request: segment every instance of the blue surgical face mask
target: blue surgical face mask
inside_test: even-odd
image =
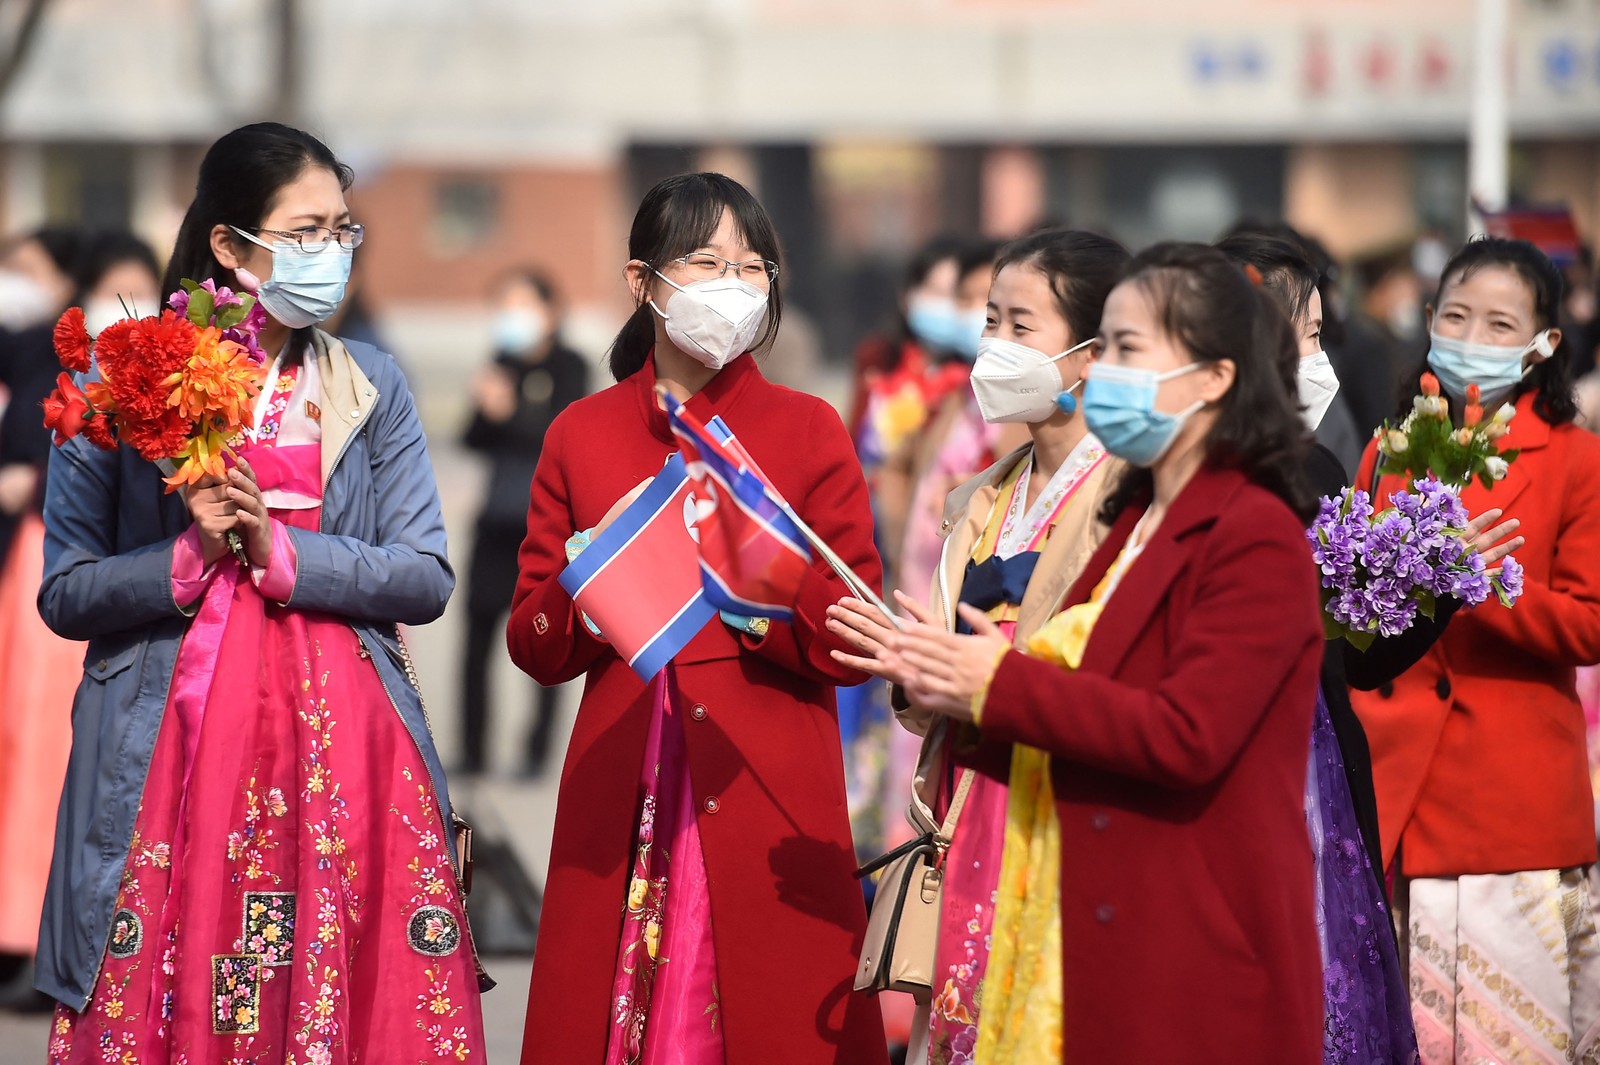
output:
[[[961,324],[954,303],[949,298],[931,297],[918,297],[911,300],[906,313],[907,325],[914,337],[926,347],[940,351],[955,350],[960,336]]]
[[[1484,400],[1503,399],[1538,362],[1554,353],[1547,329],[1525,345],[1500,345],[1476,344],[1432,333],[1428,363],[1439,379],[1443,389],[1455,399],[1463,399],[1470,384],[1477,384]],[[1524,368],[1524,356],[1535,351],[1542,357]]]
[[[987,313],[982,307],[967,311],[956,311],[955,326],[952,349],[958,356],[969,363],[974,361],[978,355],[980,342],[987,323]]]
[[[548,335],[548,326],[543,314],[531,308],[509,308],[499,312],[494,319],[494,343],[497,351],[510,354],[523,355],[536,350]]]
[[[230,227],[242,237],[273,252],[272,276],[261,283],[257,296],[262,307],[273,319],[292,329],[304,328],[325,320],[333,315],[344,298],[353,262],[353,251],[333,241],[319,251],[307,253],[294,241],[275,241],[270,244],[237,227]]]
[[[1174,414],[1156,410],[1154,406],[1160,384],[1198,369],[1198,362],[1161,374],[1148,370],[1097,363],[1090,369],[1083,392],[1083,411],[1087,426],[1109,453],[1136,466],[1150,467],[1165,454],[1190,416],[1204,406],[1204,401],[1198,401],[1187,409]]]

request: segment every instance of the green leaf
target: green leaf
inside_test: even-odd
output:
[[[214,300],[210,293],[201,288],[197,288],[190,293],[190,299],[186,316],[195,326],[203,328],[209,325],[214,311]]]
[[[1419,613],[1430,621],[1435,619],[1436,601],[1435,597],[1431,592],[1423,591],[1416,595]]]
[[[1371,632],[1360,632],[1350,631],[1345,633],[1345,640],[1360,651],[1364,652],[1369,649],[1376,638],[1376,634]]]
[[[248,308],[241,305],[232,305],[222,309],[216,316],[215,325],[219,328],[224,330],[233,328],[241,324],[248,315]]]
[[[185,278],[180,281],[180,287],[187,293],[192,294],[195,290],[202,288],[200,284],[188,278]]]

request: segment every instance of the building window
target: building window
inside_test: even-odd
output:
[[[432,240],[436,253],[448,257],[465,255],[482,248],[499,227],[501,214],[500,191],[495,182],[481,178],[452,178],[441,181],[436,187]]]

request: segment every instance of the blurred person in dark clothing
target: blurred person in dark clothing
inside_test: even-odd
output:
[[[563,345],[558,334],[560,307],[552,282],[536,271],[521,269],[504,276],[494,288],[494,358],[472,381],[473,415],[463,437],[464,446],[488,456],[491,466],[485,501],[478,518],[467,580],[468,621],[463,669],[463,769],[471,774],[484,772],[490,696],[489,675],[492,657],[504,647],[504,620],[510,608],[518,571],[517,552],[526,534],[528,500],[545,433],[557,414],[589,391],[589,366],[582,356]],[[525,752],[524,771],[535,776],[545,768],[556,712],[555,689],[539,688],[534,723]]]
[[[0,421],[0,560],[4,560],[21,515],[36,505],[42,493],[41,471],[48,457],[51,436],[42,429],[42,416],[20,416],[23,410],[35,410],[53,388],[61,368],[53,350],[52,330],[58,316],[67,308],[79,288],[77,276],[85,238],[78,230],[58,226],[38,229],[11,244],[0,258],[0,383],[7,395],[11,416]]]
[[[68,306],[83,306],[89,331],[94,334],[131,312],[149,314],[160,308],[159,273],[155,255],[145,243],[127,232],[110,232],[84,238],[58,232],[34,243],[51,269],[68,268],[66,283],[47,275],[44,282],[50,292],[52,315],[13,337],[4,358],[10,403],[0,424],[0,737],[0,895],[0,968],[19,974],[0,991],[0,1009],[48,1010],[52,1001],[32,989],[32,968],[51,853],[56,807],[71,745],[71,709],[85,645],[58,637],[44,625],[35,602],[43,574],[43,528],[41,506],[52,435],[44,426],[41,405],[62,371],[51,342],[55,315]]]
[[[1414,266],[1410,242],[1357,258],[1352,265],[1361,293],[1358,310],[1348,319],[1345,342],[1328,353],[1342,384],[1349,407],[1364,441],[1393,411],[1402,378],[1414,366],[1425,331],[1422,288]]]

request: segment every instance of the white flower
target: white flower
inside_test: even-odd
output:
[[[1509,466],[1508,461],[1496,456],[1490,456],[1485,459],[1486,470],[1495,481],[1503,480],[1507,474]]]
[[[1503,405],[1494,413],[1493,420],[1502,423],[1507,423],[1511,421],[1515,414],[1516,408],[1508,403]]]

